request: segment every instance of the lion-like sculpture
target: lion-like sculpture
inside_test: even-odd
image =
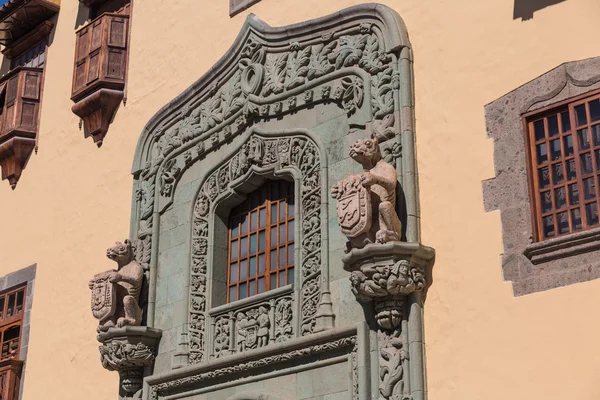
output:
[[[89,286],[92,291],[92,311],[99,320],[99,331],[105,331],[112,327],[122,327],[127,325],[140,326],[142,319],[142,310],[139,305],[140,295],[142,289],[144,274],[144,270],[134,258],[134,252],[129,239],[123,243],[118,242],[107,250],[106,256],[118,264],[118,269],[106,271],[97,275],[90,281]]]
[[[378,141],[374,134],[370,138],[357,141],[350,149],[350,156],[363,166],[364,172],[348,176],[332,187],[331,191],[332,197],[338,201],[338,218],[341,230],[348,238],[347,250],[354,248],[361,248],[370,243],[383,243],[400,240],[402,225],[395,209],[397,174],[394,167],[383,160]]]

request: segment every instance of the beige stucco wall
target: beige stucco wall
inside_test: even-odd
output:
[[[493,176],[492,142],[486,139],[483,105],[563,62],[597,56],[597,19],[600,13],[598,0],[568,0],[536,12],[530,21],[513,20],[513,1],[439,0],[431,3],[418,0],[380,1],[400,12],[408,27],[415,54],[417,132],[423,242],[438,250],[433,283],[426,305],[427,368],[430,400],[525,399],[599,398],[600,351],[596,305],[600,299],[599,280],[517,298],[500,274],[501,228],[498,213],[483,213],[481,181]],[[228,0],[175,1],[143,0],[134,5],[127,106],[120,109],[100,151],[80,131],[69,101],[78,4],[74,1],[63,2],[47,65],[38,154],[32,157],[14,193],[6,182],[0,184],[0,207],[2,219],[0,276],[33,263],[38,264],[24,395],[23,399],[107,399],[116,397],[117,376],[102,369],[95,340],[95,321],[90,314],[87,281],[94,273],[114,266],[102,255],[107,246],[128,236],[132,179],[129,172],[138,135],[146,122],[158,109],[202,75],[232,43],[248,12],[228,18]],[[274,27],[317,17],[360,2],[348,0],[265,0],[249,9]]]

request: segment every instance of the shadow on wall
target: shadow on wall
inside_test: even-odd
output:
[[[514,4],[513,19],[521,18],[523,21],[528,20],[533,18],[534,12],[538,11],[546,7],[551,6],[565,1],[567,0],[514,0]]]

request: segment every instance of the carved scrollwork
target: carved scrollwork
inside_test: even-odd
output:
[[[113,371],[118,371],[128,367],[136,367],[150,365],[153,363],[155,356],[155,350],[151,347],[142,343],[133,344],[117,341],[113,341],[98,347],[101,355],[101,361],[104,368]]]

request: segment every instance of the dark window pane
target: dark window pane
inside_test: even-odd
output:
[[[571,159],[566,161],[567,179],[568,180],[572,180],[576,179],[576,164],[575,159]]]
[[[261,254],[258,258],[258,274],[260,275],[264,274],[266,267],[266,256],[265,254]]]
[[[231,242],[230,249],[230,257],[231,261],[237,260],[238,256],[238,242],[239,241],[235,240]]]
[[[547,238],[552,237],[555,235],[554,230],[554,219],[553,215],[548,215],[550,216],[547,216],[542,219],[544,236],[545,237]]]
[[[578,185],[575,183],[569,185],[569,199],[570,205],[575,205],[579,204],[579,200]]]
[[[591,121],[592,122],[600,120],[600,100],[596,99],[589,102],[590,119]]]
[[[562,163],[558,163],[553,165],[552,164],[553,178],[553,184],[556,185],[562,183],[564,180],[563,168]]]
[[[598,171],[600,171],[600,149],[595,151],[596,169]]]
[[[563,133],[569,132],[571,128],[570,125],[570,120],[569,113],[566,111],[562,113],[561,112],[562,129]]]
[[[550,186],[550,180],[548,167],[538,168],[538,177],[540,189],[542,189],[546,188]]]
[[[240,274],[240,280],[246,280],[248,277],[248,264],[247,260],[244,260],[240,262],[240,271],[239,276]]]
[[[586,216],[588,225],[594,225],[598,224],[599,220],[598,215],[598,210],[596,202],[586,205]]]
[[[571,212],[571,216],[572,228],[574,231],[579,230],[583,227],[582,226],[580,211],[578,207],[577,209],[573,209]]]
[[[292,220],[288,222],[288,241],[290,241],[294,240],[294,220]]]
[[[292,267],[287,270],[287,283],[290,284],[294,283],[294,268]]]
[[[246,298],[247,296],[247,288],[246,283],[243,283],[239,285],[239,298],[242,299]]]
[[[279,280],[278,285],[278,287],[282,287],[285,286],[286,282],[286,276],[285,271],[282,271],[278,273]]]
[[[542,164],[548,161],[547,147],[545,143],[536,146],[537,152],[537,160],[538,164]]]
[[[265,279],[266,278],[262,277],[258,279],[258,293],[263,293],[265,290]]]
[[[581,105],[575,107],[575,110],[577,122],[577,126],[585,125],[587,122],[586,112],[585,108],[585,104],[581,104]]]
[[[566,211],[561,213],[557,214],[557,220],[558,224],[557,225],[558,229],[558,233],[561,234],[568,233],[569,231],[569,225],[568,212]]]
[[[589,148],[590,144],[588,132],[588,128],[585,128],[577,131],[579,142],[579,150],[585,150]]]
[[[573,148],[573,144],[572,135],[568,135],[563,138],[564,145],[565,157],[572,155],[574,151]]]
[[[290,265],[294,265],[294,255],[295,253],[293,244],[292,244],[287,247],[288,259],[288,264]]]
[[[267,231],[263,230],[259,232],[259,242],[258,251],[264,251],[266,247],[266,232]]]
[[[250,267],[250,271],[249,276],[252,277],[256,276],[256,264],[257,260],[256,257],[250,257],[250,264],[249,262]]]
[[[21,311],[22,311],[23,307],[24,291],[19,291],[17,294],[17,298],[16,311],[18,315]]]
[[[248,237],[243,237],[240,242],[240,257],[246,257],[248,254]]]
[[[550,137],[557,135],[559,133],[558,120],[557,115],[553,115],[553,116],[548,117],[548,133]]]
[[[584,199],[587,200],[594,198],[596,196],[595,187],[595,180],[593,176],[589,178],[583,180]]]
[[[249,282],[249,296],[252,296],[256,294],[256,281],[254,280]]]
[[[543,119],[534,122],[534,129],[535,139],[536,141],[541,140],[545,138],[544,121]]]
[[[587,174],[592,173],[593,169],[592,162],[592,157],[590,152],[586,152],[588,153],[581,154],[580,158],[581,170],[582,175],[586,175]]]
[[[276,273],[272,273],[270,276],[269,281],[270,279],[270,289],[272,289],[276,288],[277,279],[277,275]]]
[[[251,214],[250,218],[251,224],[250,222],[251,227],[250,229],[251,231],[255,231],[257,229],[258,219],[257,221],[258,215],[258,211],[253,211]]]
[[[557,139],[550,142],[551,155],[551,159],[554,161],[560,159],[562,155],[560,139]]]
[[[252,254],[256,253],[257,243],[257,234],[251,234],[250,237],[250,254]]]
[[[555,203],[556,210],[557,209],[561,209],[566,206],[566,197],[565,188],[562,187],[554,189]]]
[[[231,283],[236,282],[238,281],[239,271],[239,267],[238,263],[234,263],[230,265],[230,281]]]
[[[264,228],[266,225],[266,213],[267,209],[265,208],[261,208],[259,212],[259,226],[260,228]]]
[[[3,319],[4,317],[4,312],[5,298],[3,297],[1,298],[0,299],[0,319]]]
[[[600,124],[599,124],[592,126],[592,138],[594,146],[600,146]]]
[[[237,299],[237,286],[233,286],[229,288],[229,301],[236,301]]]
[[[230,226],[231,228],[231,236],[232,238],[236,238],[238,236],[239,230],[239,223],[240,221],[238,217],[234,218],[233,219]]]
[[[279,188],[277,184],[272,184],[271,187],[271,200],[275,200],[279,199]]]
[[[243,215],[242,217],[241,215],[241,234],[244,234],[248,232],[248,220],[247,215]]]
[[[288,218],[290,218],[294,217],[294,197],[292,197],[288,199]]]
[[[10,317],[12,317],[14,314],[15,296],[15,294],[13,294],[9,296],[8,301],[7,314],[7,318]]]
[[[541,209],[543,213],[544,213],[548,212],[552,210],[552,200],[551,193],[552,192],[549,191],[541,193]]]
[[[278,217],[277,208],[277,203],[273,203],[272,205],[271,203],[271,210],[270,215],[271,215],[270,219],[270,223],[274,223],[277,222],[277,215]]]

